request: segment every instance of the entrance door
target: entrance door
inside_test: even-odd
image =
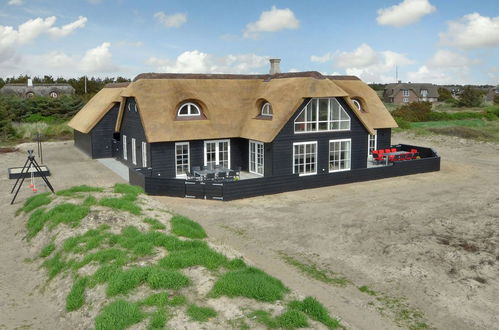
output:
[[[230,140],[214,140],[212,141],[204,141],[204,165],[209,168],[213,168],[216,164],[226,168],[230,168]]]

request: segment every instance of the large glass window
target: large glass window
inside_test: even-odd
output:
[[[343,139],[341,140],[329,140],[329,172],[343,171],[350,170],[351,166],[351,139]]]
[[[230,168],[230,144],[229,140],[219,140],[215,141],[204,141],[204,148],[205,151],[204,156],[204,163],[208,168],[212,168],[217,165],[221,166],[225,168]]]
[[[349,130],[350,128],[351,121],[350,117],[345,110],[337,100],[336,98],[314,98],[309,102],[297,117],[294,124],[295,129],[295,133],[313,132],[322,131],[330,131]]]
[[[190,165],[189,148],[189,142],[178,142],[180,143],[175,143],[175,148],[176,170],[176,176],[185,176],[189,170]]]
[[[403,96],[409,96],[409,90],[405,89],[403,89],[402,92]]]
[[[132,157],[132,163],[135,165],[137,165],[136,152],[136,139],[134,138],[131,139]]]
[[[249,171],[252,173],[263,175],[264,173],[264,144],[260,142],[253,141],[249,141]]]
[[[315,141],[313,142],[301,142],[293,144],[293,173],[297,173],[301,175],[310,175],[317,174],[317,142]]]

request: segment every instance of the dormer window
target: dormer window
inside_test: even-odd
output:
[[[352,101],[356,108],[361,111],[363,110],[361,105],[360,101],[356,99],[352,99]]]
[[[201,116],[201,111],[198,105],[195,104],[191,102],[187,102],[189,103],[185,103],[180,106],[177,115],[180,117],[199,116]]]
[[[261,110],[261,115],[264,116],[272,116],[272,108],[270,103],[268,102],[267,102],[263,104]]]

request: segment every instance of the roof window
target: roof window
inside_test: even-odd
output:
[[[190,102],[185,103],[181,104],[177,113],[178,117],[182,117],[201,116],[201,111],[199,106],[194,103]]]

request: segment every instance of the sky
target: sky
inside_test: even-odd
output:
[[[440,84],[499,84],[499,0],[382,0],[290,0],[286,1],[240,0],[184,1],[134,0],[0,0],[0,77],[24,74],[35,76],[49,75],[68,78],[85,75],[98,77],[117,76],[132,78],[142,72],[217,73],[269,73],[269,58],[281,58],[281,72],[306,71],[318,71],[325,74],[341,74],[356,75],[366,82],[390,83],[396,81],[396,72],[398,67],[398,79],[407,82],[426,82]]]

